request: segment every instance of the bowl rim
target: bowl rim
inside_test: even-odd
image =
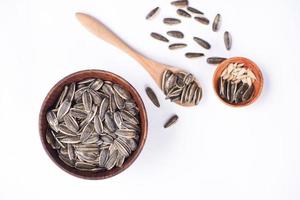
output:
[[[214,72],[213,79],[212,78],[213,88],[215,93],[218,98],[219,99],[226,105],[236,108],[245,107],[250,105],[254,103],[258,98],[261,94],[264,86],[264,80],[263,75],[261,70],[256,63],[249,59],[244,57],[232,57],[225,60],[218,65]],[[217,73],[221,70],[223,70],[225,63],[229,62],[233,62],[235,61],[246,62],[251,63],[251,65],[254,69],[255,67],[256,72],[252,72],[259,76],[260,80],[259,88],[258,89],[258,93],[254,96],[247,102],[243,104],[234,104],[227,102],[220,97],[217,91],[217,81],[219,77],[217,77]]]
[[[124,171],[133,164],[142,151],[144,147],[147,138],[148,132],[148,122],[147,111],[144,104],[143,100],[138,92],[127,80],[120,76],[112,72],[104,70],[94,69],[85,69],[87,70],[82,70],[74,72],[62,78],[52,87],[44,98],[44,99],[39,112],[39,118],[38,123],[39,135],[43,148],[46,152],[48,156],[55,164],[57,166],[64,171],[73,176],[79,178],[90,180],[101,180],[105,179],[110,178],[119,174]],[[64,84],[65,85],[65,81],[72,78],[78,75],[85,74],[88,73],[101,73],[106,74],[120,80],[129,86],[131,95],[132,91],[139,100],[139,105],[137,102],[137,105],[142,112],[140,112],[140,116],[141,120],[144,119],[143,124],[141,128],[143,132],[143,137],[139,138],[139,143],[137,148],[132,156],[130,161],[121,167],[113,173],[109,173],[108,175],[100,176],[87,176],[80,174],[74,172],[69,170],[65,167],[56,161],[54,157],[50,152],[47,146],[47,142],[44,137],[46,133],[42,127],[44,122],[43,117],[47,111],[45,108],[49,99],[57,89],[59,87]],[[83,173],[85,172],[80,172]]]

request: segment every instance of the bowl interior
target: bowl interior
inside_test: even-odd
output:
[[[39,121],[39,128],[40,136],[43,146],[47,153],[50,157],[60,168],[69,173],[73,175],[81,178],[92,179],[102,179],[110,177],[115,175],[121,172],[127,168],[133,163],[140,153],[144,145],[146,139],[148,126],[146,111],[142,100],[138,93],[133,86],[132,86],[125,80],[119,76],[110,72],[99,70],[85,70],[70,75],[64,78],[55,85],[50,91],[46,97],[44,101],[40,112]],[[140,118],[141,128],[140,137],[137,149],[127,158],[121,167],[114,167],[112,170],[95,172],[83,171],[78,170],[67,165],[59,159],[57,151],[53,149],[46,141],[46,131],[49,126],[46,120],[46,114],[49,109],[51,109],[56,102],[65,85],[71,84],[71,83],[83,80],[89,78],[99,78],[104,80],[108,80],[121,85],[122,87],[130,92],[138,107],[140,112],[139,114]]]
[[[235,107],[240,107],[249,105],[253,103],[260,95],[262,91],[263,85],[263,77],[261,71],[257,65],[252,61],[246,58],[240,57],[236,57],[225,60],[221,63],[217,68],[214,74],[213,80],[213,84],[215,92],[217,95],[221,100],[223,102],[228,105]],[[256,79],[253,84],[254,84],[254,93],[252,97],[248,100],[244,102],[237,104],[227,102],[220,97],[218,93],[218,80],[220,77],[223,71],[227,68],[230,63],[237,63],[244,63],[245,65],[245,69],[250,68],[253,73],[255,74],[256,78]]]

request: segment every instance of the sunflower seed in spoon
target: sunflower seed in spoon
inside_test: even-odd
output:
[[[210,64],[219,64],[225,60],[226,60],[226,58],[220,57],[210,57],[208,58],[207,59],[207,63]]]

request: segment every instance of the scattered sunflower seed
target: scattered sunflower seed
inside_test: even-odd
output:
[[[164,42],[169,42],[169,40],[165,37],[160,34],[152,32],[151,35],[153,38]]]
[[[177,122],[178,118],[178,116],[176,115],[174,115],[165,123],[164,128],[167,128],[173,125]]]
[[[204,56],[204,54],[202,53],[198,53],[188,52],[190,53],[186,53],[185,56],[188,58],[196,58]]]
[[[153,9],[147,14],[146,19],[150,19],[154,17],[158,12],[159,11],[159,7],[157,7]]]
[[[205,25],[208,25],[209,24],[209,20],[205,17],[194,17],[195,20]]]
[[[196,37],[194,37],[193,40],[198,44],[204,48],[206,49],[210,49],[211,47],[211,45],[206,41],[200,38]]]
[[[208,58],[207,59],[207,63],[210,64],[219,64],[225,60],[226,60],[226,58],[218,57],[210,57]]]
[[[174,18],[164,18],[163,21],[165,24],[171,25],[175,25],[181,23],[181,20]]]
[[[160,107],[160,104],[156,95],[153,90],[149,87],[146,88],[146,93],[149,98],[153,104],[157,107]]]
[[[224,40],[225,46],[227,50],[230,50],[232,46],[232,36],[231,35],[227,30],[224,34]]]
[[[199,10],[189,6],[188,8],[187,6],[187,10],[193,13],[203,15],[204,13],[200,11]]]
[[[177,9],[177,11],[176,11],[178,15],[189,18],[191,18],[191,15],[189,13],[182,9]]]
[[[184,38],[184,34],[182,32],[178,31],[168,31],[167,34],[168,35],[175,38],[180,38],[180,39]]]
[[[213,22],[212,29],[215,33],[216,32],[220,29],[221,23],[221,15],[219,14],[217,14]]]
[[[172,1],[171,4],[172,5],[179,7],[186,7],[188,4],[189,3],[188,0],[178,0],[176,1]]]
[[[169,44],[169,49],[172,50],[183,48],[187,46],[185,43],[175,43],[170,45]]]

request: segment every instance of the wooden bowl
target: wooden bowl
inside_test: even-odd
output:
[[[63,170],[70,174],[80,178],[89,179],[103,179],[111,177],[120,173],[129,167],[136,159],[140,153],[144,145],[146,139],[148,127],[148,122],[146,112],[143,101],[138,93],[132,85],[131,85],[125,80],[119,76],[110,72],[99,70],[86,70],[74,73],[64,78],[55,85],[50,91],[46,97],[43,103],[40,111],[39,120],[39,129],[41,141],[44,148],[50,158]],[[120,168],[116,167],[110,170],[106,171],[93,172],[83,171],[78,170],[67,165],[59,159],[57,151],[53,149],[46,141],[46,131],[49,127],[46,118],[46,114],[49,109],[51,109],[56,102],[65,85],[71,84],[73,82],[77,82],[88,78],[99,78],[104,80],[108,80],[119,84],[123,87],[130,92],[138,107],[140,111],[140,118],[141,128],[140,137],[137,149],[128,157]]]
[[[253,103],[260,95],[262,91],[263,87],[263,76],[261,71],[257,65],[252,61],[246,58],[240,57],[235,57],[228,59],[219,64],[219,65],[216,70],[213,77],[213,84],[216,95],[220,98],[221,101],[230,106],[236,107],[240,107],[247,106]],[[254,86],[254,93],[250,99],[244,102],[238,103],[239,104],[231,103],[227,102],[220,97],[218,91],[218,81],[223,71],[227,68],[230,63],[237,63],[242,63],[244,64],[246,69],[250,68],[256,77],[256,79],[253,84]]]

